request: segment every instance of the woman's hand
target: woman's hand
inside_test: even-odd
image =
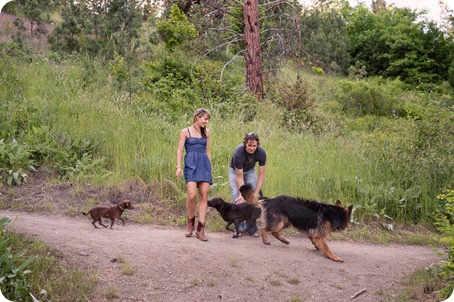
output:
[[[179,178],[183,175],[183,171],[181,167],[177,167],[176,172],[176,177]]]

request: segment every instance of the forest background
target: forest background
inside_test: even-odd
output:
[[[34,1],[20,0],[7,3],[1,12],[20,17],[3,24],[0,47],[0,182],[7,187],[20,186],[39,172],[52,181],[72,182],[80,186],[87,184],[103,187],[121,186],[132,179],[148,184],[161,204],[179,214],[168,218],[166,224],[185,224],[185,183],[175,178],[176,150],[179,130],[192,124],[192,113],[199,107],[210,109],[212,116],[209,126],[213,133],[211,147],[214,182],[209,195],[229,199],[228,168],[231,153],[247,132],[257,131],[268,154],[265,196],[286,194],[331,202],[337,199],[355,206],[354,223],[358,225],[377,224],[390,232],[398,225],[411,226],[415,224],[449,237],[453,232],[453,191],[454,15],[445,3],[440,1],[443,13],[442,24],[428,20],[425,12],[391,6],[381,0],[373,1],[372,6],[352,6],[346,1],[319,1],[310,7],[304,7],[298,1],[206,1],[170,0],[161,2],[129,0],[50,0]],[[255,27],[259,29],[259,51],[251,53],[246,48],[252,43],[246,30],[251,2],[257,3]],[[150,206],[136,220],[145,223],[157,223],[151,200],[134,200]],[[250,75],[260,84],[251,87]],[[447,252],[452,257],[452,237]]]

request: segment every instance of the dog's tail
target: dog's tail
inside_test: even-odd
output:
[[[88,213],[82,212],[83,215],[88,215]]]

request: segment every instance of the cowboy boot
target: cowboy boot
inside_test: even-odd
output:
[[[195,215],[191,220],[188,216],[187,228],[187,232],[185,233],[185,237],[191,237],[194,229],[195,219]]]
[[[202,241],[208,241],[208,240],[204,233],[205,228],[205,224],[201,223],[203,222],[198,221],[197,231],[196,234],[197,238],[198,238]]]

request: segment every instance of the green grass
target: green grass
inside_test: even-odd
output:
[[[435,302],[444,300],[436,293],[445,286],[446,286],[438,275],[440,271],[439,267],[435,266],[430,267],[413,273],[402,281],[403,290],[392,290],[390,293],[389,289],[383,290],[379,292],[383,297],[382,301],[422,301]]]
[[[96,285],[96,273],[88,268],[83,268],[78,264],[66,259],[62,254],[39,241],[31,239],[23,235],[13,232],[7,232],[6,235],[10,238],[10,242],[13,249],[12,251],[16,253],[20,253],[24,252],[24,259],[31,256],[35,256],[36,260],[26,268],[31,270],[30,280],[31,286],[30,291],[39,301],[75,301],[88,300],[89,295]]]

